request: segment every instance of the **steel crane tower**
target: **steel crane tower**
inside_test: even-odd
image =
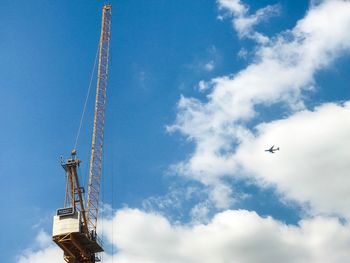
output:
[[[108,66],[110,35],[112,6],[108,4],[103,6],[101,33],[99,44],[99,56],[95,106],[91,150],[87,202],[85,203],[83,199],[84,188],[80,184],[77,169],[82,162],[76,158],[76,149],[72,151],[70,159],[65,162],[62,159],[62,165],[66,173],[66,190],[64,204],[64,208],[57,210],[53,225],[53,241],[64,251],[64,260],[69,263],[94,263],[100,261],[97,254],[103,251],[101,244],[97,236],[96,231],[99,207],[99,202],[100,182],[102,166],[102,154],[104,131],[104,119],[107,81],[108,77]]]

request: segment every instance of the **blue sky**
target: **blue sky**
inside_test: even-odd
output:
[[[113,6],[109,79],[107,97],[102,193],[103,202],[111,205],[118,223],[129,217],[138,216],[146,222],[168,220],[169,224],[191,227],[200,224],[216,223],[214,218],[239,211],[257,212],[256,220],[263,220],[268,217],[281,224],[300,226],[300,222],[322,216],[325,224],[334,218],[349,218],[348,210],[331,194],[339,192],[342,201],[348,197],[341,187],[350,184],[343,170],[347,167],[343,152],[349,142],[339,141],[349,124],[343,119],[348,107],[340,103],[349,100],[349,38],[327,35],[328,31],[340,32],[348,24],[348,19],[340,19],[350,7],[342,0],[307,1],[257,0],[135,1],[110,1]],[[64,174],[59,162],[60,155],[67,157],[72,149],[99,39],[102,1],[19,1],[1,0],[0,7],[1,100],[0,107],[2,126],[0,133],[0,174],[3,186],[0,195],[4,212],[0,223],[7,226],[2,232],[0,251],[7,262],[30,262],[31,255],[52,246],[39,243],[38,233],[50,233],[53,213],[64,204]],[[87,170],[91,133],[93,100],[91,96],[78,147],[79,158],[83,161],[80,171],[83,176]],[[306,19],[312,10],[316,20],[344,4],[344,8],[332,30],[321,24],[319,30],[313,31],[314,23]],[[116,242],[116,257],[129,262],[162,262],[159,255],[136,254],[137,258],[129,257],[128,248],[122,241]],[[284,145],[276,156],[260,155],[264,148],[274,144]],[[329,195],[318,196],[332,175],[336,178]],[[326,169],[312,158],[319,158],[320,163],[330,164],[333,172],[317,173]],[[349,233],[348,225],[339,225],[340,233]],[[321,45],[325,39],[329,39],[329,48]],[[284,70],[267,67],[275,63]],[[104,233],[107,242],[111,242],[110,233]],[[330,144],[318,147],[319,140]],[[198,262],[187,258],[181,262]],[[303,135],[314,128],[309,137]],[[250,26],[248,19],[257,19]],[[297,167],[294,174],[290,174],[291,168]],[[300,135],[300,140],[293,140],[294,136]],[[255,262],[243,258],[241,262]],[[294,55],[303,65],[293,60]],[[250,88],[251,83],[262,83]],[[259,36],[269,39],[265,43]],[[200,83],[207,87],[203,92]]]

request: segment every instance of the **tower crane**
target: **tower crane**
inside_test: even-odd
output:
[[[107,81],[108,77],[108,66],[110,34],[112,5],[103,5],[101,32],[99,44],[99,55],[94,116],[89,174],[87,202],[84,202],[83,195],[85,191],[80,183],[77,169],[81,162],[76,156],[76,150],[72,150],[71,157],[65,162],[62,161],[62,166],[66,173],[66,189],[64,203],[64,208],[58,209],[54,218],[52,239],[64,252],[64,260],[69,263],[94,263],[100,261],[97,254],[103,251],[102,245],[97,236],[96,231],[99,207],[99,202],[100,182],[102,166],[102,153],[104,133],[104,119]]]

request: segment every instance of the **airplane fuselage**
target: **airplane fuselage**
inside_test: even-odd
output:
[[[273,146],[269,149],[265,150],[266,152],[275,153],[275,152],[280,150],[278,146],[278,148],[274,148],[274,146]]]

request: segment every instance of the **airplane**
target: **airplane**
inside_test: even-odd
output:
[[[280,150],[279,146],[278,148],[274,148],[274,144],[272,147],[264,151],[267,151],[265,152],[275,153],[275,152]]]

